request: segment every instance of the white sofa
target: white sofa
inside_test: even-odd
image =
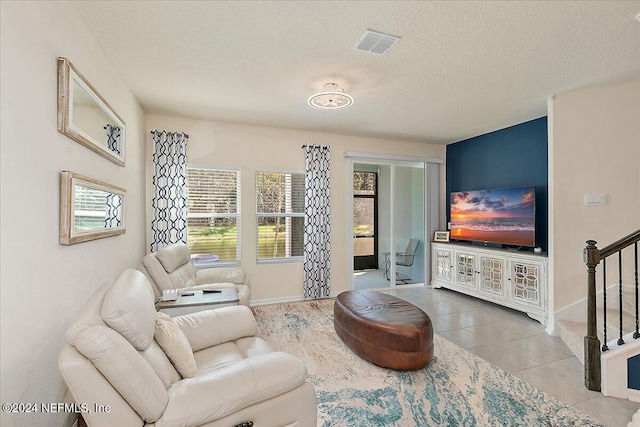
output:
[[[307,380],[307,369],[301,360],[289,354],[275,351],[261,338],[259,329],[249,307],[235,306],[195,313],[173,319],[191,347],[196,371],[193,377],[182,378],[158,342],[158,322],[151,285],[140,271],[129,269],[116,279],[101,286],[86,303],[68,329],[67,339],[59,358],[59,369],[77,404],[86,406],[89,411],[82,414],[89,427],[128,427],[153,426],[158,427],[223,426],[230,427],[249,421],[255,426],[316,426],[316,395],[313,386]],[[109,406],[109,412],[94,412],[94,405]]]
[[[156,296],[161,295],[164,290],[179,289],[190,290],[208,288],[214,288],[235,287],[238,293],[239,304],[249,307],[251,294],[249,279],[243,269],[230,267],[220,267],[197,270],[191,262],[191,255],[188,246],[183,243],[175,243],[145,256],[142,264],[137,268],[146,275],[152,286]]]

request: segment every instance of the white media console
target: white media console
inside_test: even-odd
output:
[[[432,272],[431,285],[436,288],[446,288],[523,312],[544,325],[548,323],[548,291],[547,287],[548,261],[546,254],[538,254],[466,244],[432,242]]]

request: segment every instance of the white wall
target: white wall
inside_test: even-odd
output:
[[[585,297],[587,271],[582,259],[582,251],[588,239],[596,240],[601,248],[640,228],[640,82],[605,87],[584,89],[555,95],[552,101],[550,127],[550,168],[552,177],[550,193],[553,197],[550,204],[550,255],[553,259],[554,308],[556,312]],[[607,194],[607,206],[588,207],[584,205],[584,194]]]
[[[353,261],[347,258],[347,244],[352,244],[352,233],[347,226],[350,222],[347,217],[348,190],[347,185],[348,161],[343,157],[346,151],[380,153],[437,158],[444,158],[445,146],[412,142],[380,140],[339,135],[209,121],[202,121],[155,115],[147,115],[147,130],[160,129],[189,133],[188,148],[188,162],[218,166],[232,166],[241,168],[242,238],[242,266],[247,272],[252,283],[252,300],[265,300],[299,298],[302,294],[302,263],[256,264],[255,194],[254,181],[254,171],[264,168],[290,170],[304,170],[304,155],[301,145],[309,143],[331,146],[331,201],[332,205],[331,266],[331,292],[346,290],[348,265]],[[148,172],[147,183],[151,182],[151,160],[147,161]],[[147,135],[148,153],[151,153],[151,137]],[[148,192],[149,206],[151,198]]]
[[[144,160],[145,117],[141,108],[83,24],[72,5],[65,2],[3,2],[1,6],[1,117],[1,215],[0,331],[1,353],[1,402],[63,402],[68,396],[57,366],[58,355],[65,341],[65,332],[69,322],[89,296],[100,284],[116,276],[125,268],[137,265],[144,254],[145,225]],[[127,127],[126,167],[120,167],[57,132],[57,56],[67,57],[125,120]],[[127,230],[125,235],[64,247],[58,244],[59,214],[59,175],[61,170],[71,170],[127,189]],[[15,414],[1,413],[1,426],[72,426],[74,414]]]

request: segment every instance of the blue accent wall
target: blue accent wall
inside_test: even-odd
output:
[[[446,146],[446,188],[447,222],[450,222],[450,201],[449,196],[451,192],[525,186],[536,186],[536,245],[546,251],[548,244],[548,147],[547,116],[452,144]]]
[[[627,387],[636,390],[640,390],[640,355],[637,355],[627,359],[628,384]]]

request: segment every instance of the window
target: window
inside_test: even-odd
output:
[[[240,199],[239,192],[240,172],[236,170],[219,169],[195,167],[188,167],[187,223],[188,245],[192,254],[207,254],[214,255],[213,259],[222,263],[235,264],[240,262]]]
[[[258,241],[258,261],[266,262],[274,260],[300,260],[303,255],[304,237],[304,173],[263,172],[259,170],[256,174],[256,193]]]

